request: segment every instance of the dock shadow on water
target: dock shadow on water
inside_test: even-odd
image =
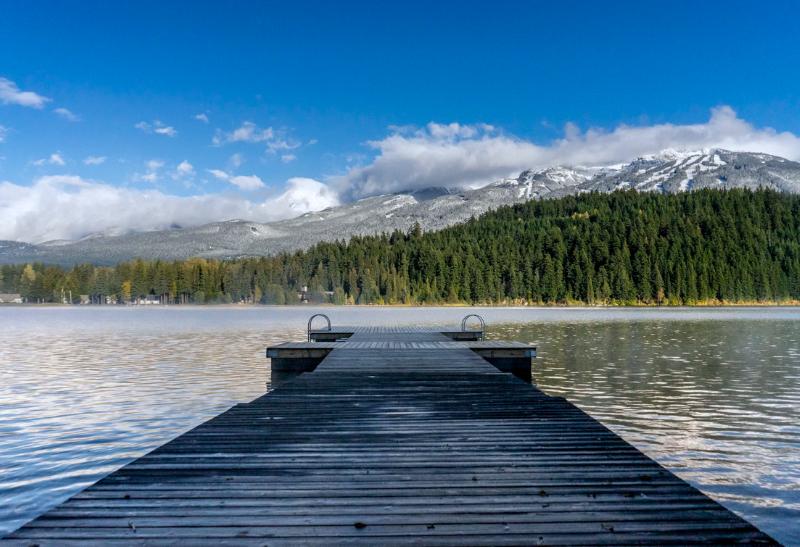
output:
[[[800,315],[796,310],[674,310],[663,314],[648,310],[545,310],[485,309],[489,336],[537,344],[533,381],[549,395],[563,395],[655,459],[787,545],[800,544]],[[196,308],[162,310],[94,309],[0,309],[0,425],[0,535],[10,531],[113,470],[235,404],[250,401],[285,378],[270,377],[264,347],[287,340],[304,340],[309,308]],[[339,324],[412,324],[460,319],[463,309],[329,309],[325,310]]]

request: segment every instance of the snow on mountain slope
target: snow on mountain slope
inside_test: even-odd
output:
[[[532,199],[553,198],[592,191],[607,192],[622,189],[633,189],[645,192],[675,193],[703,188],[769,188],[784,192],[800,193],[800,164],[771,155],[720,150],[682,151],[666,150],[658,154],[639,158],[627,164],[592,168],[563,166],[524,171],[517,177],[503,179],[477,189],[432,188],[414,192],[369,197],[358,201],[302,215],[292,219],[265,224],[239,220],[213,223],[197,227],[116,235],[98,234],[72,242],[61,241],[40,245],[0,241],[0,263],[17,263],[35,261],[64,264],[83,262],[110,264],[135,257],[169,259],[179,259],[197,256],[219,258],[266,255],[308,247],[314,243],[409,228],[418,222],[425,230],[438,229],[461,222],[495,208]]]
[[[517,198],[526,200],[540,198],[555,192],[564,191],[586,182],[591,176],[591,171],[584,168],[572,168],[560,166],[539,170],[529,170],[522,172],[516,179],[505,179],[494,184],[498,186],[518,187]]]
[[[739,187],[755,189],[761,187],[788,192],[800,192],[800,164],[770,155],[713,150],[683,152],[668,150],[657,155],[639,158],[621,169],[602,171],[581,187],[581,191],[608,191],[631,188],[641,191],[654,191],[672,193],[703,188],[728,188]]]

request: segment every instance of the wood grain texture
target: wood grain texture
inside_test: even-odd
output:
[[[4,542],[19,545],[412,545],[646,545],[713,543],[775,544],[770,538],[671,473],[563,398],[548,396],[533,386],[498,370],[474,352],[470,343],[459,343],[432,329],[355,329],[347,342],[337,342],[314,372],[302,374],[252,402],[236,406],[127,465],[11,534]],[[286,350],[303,351],[309,344],[287,345]],[[476,341],[487,349],[512,349]]]

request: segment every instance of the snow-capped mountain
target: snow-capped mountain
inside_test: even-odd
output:
[[[585,183],[591,179],[593,174],[592,170],[583,168],[574,168],[559,166],[540,170],[527,170],[523,172],[516,178],[505,179],[494,184],[494,186],[512,188],[517,188],[517,197],[522,200],[526,200],[546,197],[554,193],[565,192],[569,193],[569,189]]]
[[[396,230],[407,230],[417,222],[426,230],[437,229],[461,222],[495,208],[532,199],[544,199],[594,191],[607,192],[622,189],[634,189],[638,191],[672,193],[707,188],[763,187],[785,192],[800,193],[800,163],[769,155],[721,150],[684,151],[666,150],[658,154],[639,158],[627,164],[601,167],[572,167],[562,166],[522,172],[519,176],[500,180],[477,189],[466,190],[440,187],[411,192],[369,197],[355,202],[303,215],[292,219],[264,224],[240,220],[213,223],[197,227],[117,235],[97,234],[72,242],[59,241],[36,245],[0,241],[0,263],[17,263],[35,261],[64,264],[83,262],[110,264],[135,257],[177,259],[199,256],[220,258],[267,255],[283,251],[305,248],[315,243]]]
[[[667,150],[657,155],[642,157],[617,170],[609,169],[602,171],[591,180],[591,189],[601,191],[632,188],[641,191],[653,191],[673,193],[704,188],[725,188],[742,187],[755,189],[761,187],[788,192],[800,192],[800,164],[777,157],[764,154],[730,152],[722,150],[709,150],[686,152]]]

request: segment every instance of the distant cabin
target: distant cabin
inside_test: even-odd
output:
[[[20,294],[12,293],[0,293],[0,304],[22,304],[24,301]]]

